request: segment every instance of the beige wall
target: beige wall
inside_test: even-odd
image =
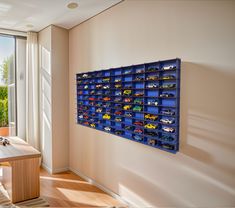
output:
[[[43,157],[43,165],[49,172],[60,172],[68,169],[69,163],[68,142],[69,138],[68,125],[69,118],[68,117],[68,57],[68,30],[58,27],[52,25],[39,32],[39,52],[40,74],[40,121],[41,149]]]
[[[136,205],[143,206],[213,207],[224,206],[235,206],[235,113],[235,99],[234,95],[235,83],[235,1],[185,1],[127,0],[122,3],[69,31],[69,52],[70,136],[70,168],[86,175]],[[75,73],[148,62],[176,57],[182,58],[181,115],[181,121],[180,152],[175,155],[146,146],[112,135],[85,127],[76,124],[76,102]]]

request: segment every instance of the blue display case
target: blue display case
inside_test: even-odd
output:
[[[80,73],[76,75],[77,99],[77,123],[85,126],[117,135],[124,138],[167,151],[175,154],[179,149],[179,143],[180,91],[180,75],[181,59],[175,59],[160,61],[105,70],[94,71],[85,73]]]

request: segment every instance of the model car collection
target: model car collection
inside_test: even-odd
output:
[[[160,119],[160,122],[166,124],[173,124],[174,123],[174,119],[169,119],[164,118]]]
[[[125,110],[130,110],[131,109],[131,105],[126,105],[122,108]]]
[[[108,114],[104,114],[103,116],[103,120],[104,119],[108,120],[112,117]]]
[[[178,63],[174,63],[174,60],[169,60],[168,62],[160,61],[159,62],[107,70],[103,70],[100,72],[90,72],[77,75],[77,123],[118,135],[149,145],[172,152],[178,151],[178,139],[179,118],[178,114],[179,84]]]
[[[162,79],[164,80],[175,79],[175,76],[173,75],[165,75],[167,76],[163,76]]]
[[[174,94],[172,93],[163,93],[158,96],[162,98],[167,98],[174,97]]]
[[[151,100],[147,102],[148,105],[152,105],[157,106],[158,105],[158,101],[156,100]]]
[[[154,88],[158,88],[158,85],[156,84],[151,83],[147,85],[147,88],[151,88],[149,89]]]
[[[160,111],[161,114],[166,115],[171,115],[169,116],[175,115],[175,112],[170,109],[168,109]]]
[[[148,142],[149,145],[153,146],[157,145],[157,141],[154,139],[149,139]]]
[[[146,124],[144,127],[148,129],[156,129],[157,127],[157,125],[152,124],[148,123],[150,124]]]
[[[138,111],[138,112],[142,111],[142,106],[134,106],[133,109],[133,111]]]
[[[129,95],[133,92],[130,90],[124,90],[123,93],[125,95]]]
[[[149,120],[153,120],[154,121],[158,119],[158,116],[157,115],[149,114],[145,114],[144,118]]]
[[[172,133],[176,130],[174,128],[168,127],[162,127],[162,130],[165,132]]]

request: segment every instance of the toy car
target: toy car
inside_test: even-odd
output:
[[[96,94],[95,93],[95,90],[93,90],[89,93],[92,95]]]
[[[103,120],[104,119],[110,120],[111,116],[108,114],[104,114],[103,116]]]
[[[144,118],[146,119],[153,120],[153,121],[157,120],[158,116],[157,115],[149,114],[145,114]]]
[[[148,76],[147,79],[149,81],[154,80],[152,81],[157,80],[158,80],[158,76],[154,75],[150,75],[152,76]]]
[[[116,110],[115,115],[121,115],[123,113],[121,111],[117,111]]]
[[[158,101],[154,100],[149,101],[148,102],[147,101],[148,105],[152,105],[157,106],[158,105]]]
[[[143,132],[143,130],[138,128],[134,130],[134,133],[137,133],[142,134]]]
[[[99,107],[102,106],[102,103],[97,103],[95,106]]]
[[[115,120],[117,122],[121,122],[122,120],[122,118],[120,117],[116,117]]]
[[[138,69],[137,68],[136,73],[144,73],[144,70],[142,69]]]
[[[115,79],[115,82],[121,82],[121,79]]]
[[[175,88],[176,86],[176,84],[166,84],[161,86],[159,87],[164,89],[167,88]]]
[[[102,99],[105,101],[110,101],[112,99],[110,97],[106,97]]]
[[[169,66],[165,66],[161,69],[164,70],[175,70],[177,68],[175,66],[171,65]]]
[[[143,127],[150,129],[156,129],[158,127],[156,125],[152,124],[147,124]]]
[[[132,113],[128,113],[130,112],[124,114],[126,115],[124,116],[128,117],[132,117]]]
[[[110,78],[104,78],[103,77],[102,82],[109,82],[110,80]]]
[[[174,138],[170,136],[162,135],[161,138],[161,140],[168,141],[166,142],[171,142],[175,140]]]
[[[112,93],[110,91],[106,91],[105,90],[104,95],[110,95]]]
[[[87,119],[90,118],[86,115],[84,115],[84,119]]]
[[[84,78],[88,78],[88,74],[83,74],[82,77]]]
[[[134,135],[133,138],[134,139],[138,141],[142,141],[143,139],[143,138],[137,135]]]
[[[134,104],[139,104],[139,105],[143,104],[143,100],[139,98],[137,98],[134,100]]]
[[[81,95],[84,93],[81,91],[79,91],[78,94]]]
[[[103,89],[109,89],[111,87],[109,85],[105,85],[104,84]]]
[[[145,79],[142,77],[137,76],[134,80],[135,81],[143,81]]]
[[[94,106],[95,104],[95,102],[90,102],[89,105]]]
[[[120,104],[115,104],[115,108],[122,108],[122,105]]]
[[[131,126],[125,126],[125,130],[130,130],[130,131],[134,128]]]
[[[107,131],[111,131],[111,128],[109,127],[104,127],[104,130]]]
[[[134,106],[133,111],[140,111],[138,112],[142,111],[142,107],[140,106]]]
[[[145,134],[150,136],[154,137],[158,136],[158,133],[156,132],[152,132],[146,131]]]
[[[154,72],[158,70],[158,68],[157,67],[153,68],[155,67],[151,67],[147,69],[147,72]]]
[[[88,89],[88,87],[90,86],[86,85],[85,84],[84,89]]]
[[[162,144],[161,147],[165,149],[172,150],[174,150],[174,145],[166,144]]]
[[[79,118],[82,119],[83,119],[83,115],[79,115]]]
[[[124,71],[124,74],[131,74],[133,72],[131,70],[128,70]]]
[[[154,139],[149,139],[148,141],[148,145],[155,146],[157,143],[158,142]]]
[[[158,88],[158,85],[156,84],[150,83],[152,84],[148,84],[147,87],[148,88]]]
[[[162,79],[164,80],[175,79],[175,76],[173,75],[165,75],[167,76],[163,76]]]
[[[163,127],[162,130],[166,132],[172,133],[176,130],[174,128],[168,127]]]
[[[161,122],[165,124],[173,124],[174,123],[174,119],[167,119],[165,118],[163,119],[164,118],[160,119],[160,123]]]
[[[116,83],[115,88],[121,88],[123,86],[121,84],[117,84]]]
[[[102,92],[98,91],[100,92],[95,93],[98,95],[102,95]]]
[[[131,109],[131,105],[126,105],[122,108],[125,110],[130,110]]]
[[[164,115],[174,115],[175,113],[175,112],[169,109],[165,110],[162,110],[160,113]]]
[[[164,98],[165,97],[166,98],[170,97],[174,97],[175,95],[171,93],[163,93],[158,96]]]
[[[93,123],[89,125],[92,127],[95,128],[97,126]]]
[[[132,124],[136,125],[141,126],[145,125],[144,124],[144,123],[140,121],[136,121]]]
[[[94,113],[92,113],[91,116],[93,116],[93,117],[97,115]]]
[[[133,92],[130,90],[124,90],[123,94],[125,95],[129,95]]]
[[[125,102],[127,103],[132,101],[132,99],[130,98],[125,98],[124,101]]]
[[[102,112],[102,108],[98,108],[97,110],[96,108],[96,112],[101,113]]]
[[[114,100],[114,102],[119,102],[123,99],[121,98],[119,98],[117,96]]]
[[[105,108],[110,106],[112,104],[110,103],[106,103],[102,106],[104,107],[105,107]]]
[[[122,131],[118,130],[114,131],[114,133],[118,135],[122,135],[124,133]]]
[[[102,84],[97,84],[96,87],[98,89],[102,88]]]
[[[118,96],[122,95],[122,93],[120,92],[115,92],[115,95]]]
[[[145,94],[143,93],[137,93],[133,95],[137,97],[141,97]]]
[[[89,125],[89,122],[86,121],[82,124],[86,125]]]
[[[95,98],[94,97],[90,97],[89,99],[88,97],[88,100],[93,101],[95,101]]]

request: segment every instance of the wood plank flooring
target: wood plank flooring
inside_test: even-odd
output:
[[[58,174],[51,175],[41,168],[40,176],[41,192],[41,196],[49,203],[51,207],[110,207],[127,207],[121,202],[115,199],[106,193],[94,186],[85,181],[80,177],[70,171]]]

